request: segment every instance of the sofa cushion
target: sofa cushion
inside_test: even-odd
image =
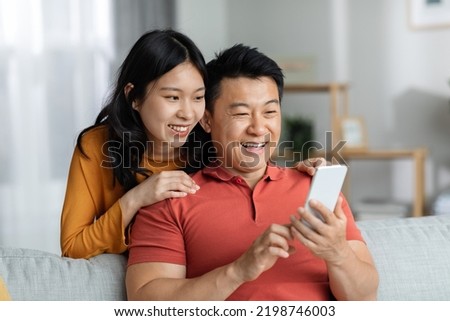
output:
[[[63,258],[55,254],[37,250],[28,249],[0,248],[0,275],[4,280],[10,293],[12,300],[68,300],[126,300],[126,294],[124,281],[125,273],[126,258],[121,255],[105,254],[94,257],[88,260],[82,259]]]
[[[378,300],[450,300],[450,215],[442,215],[440,216],[428,216],[416,218],[396,219],[390,219],[375,221],[361,221],[357,223],[374,258],[380,277],[380,282],[378,294]]]

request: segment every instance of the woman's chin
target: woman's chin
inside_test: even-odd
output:
[[[177,140],[179,139],[176,140],[171,142],[170,145],[173,148],[179,148],[183,146],[186,142],[186,140]]]

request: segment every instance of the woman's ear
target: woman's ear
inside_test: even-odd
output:
[[[201,126],[202,126],[205,131],[205,132],[210,133],[211,131],[211,113],[207,110],[205,110],[203,117],[199,120]]]
[[[131,83],[127,83],[127,84],[124,88],[124,93],[126,98],[128,99],[128,96],[131,90],[134,89],[134,85]],[[132,102],[132,108],[136,110],[137,110],[137,105],[134,99]]]

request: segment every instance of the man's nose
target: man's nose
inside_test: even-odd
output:
[[[263,117],[259,116],[256,116],[252,117],[250,125],[248,128],[249,133],[257,136],[261,136],[267,133],[266,121],[265,121]]]

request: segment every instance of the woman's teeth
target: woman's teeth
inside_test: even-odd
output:
[[[170,128],[175,131],[179,132],[183,132],[187,131],[189,127],[187,126],[181,126],[169,125]]]

